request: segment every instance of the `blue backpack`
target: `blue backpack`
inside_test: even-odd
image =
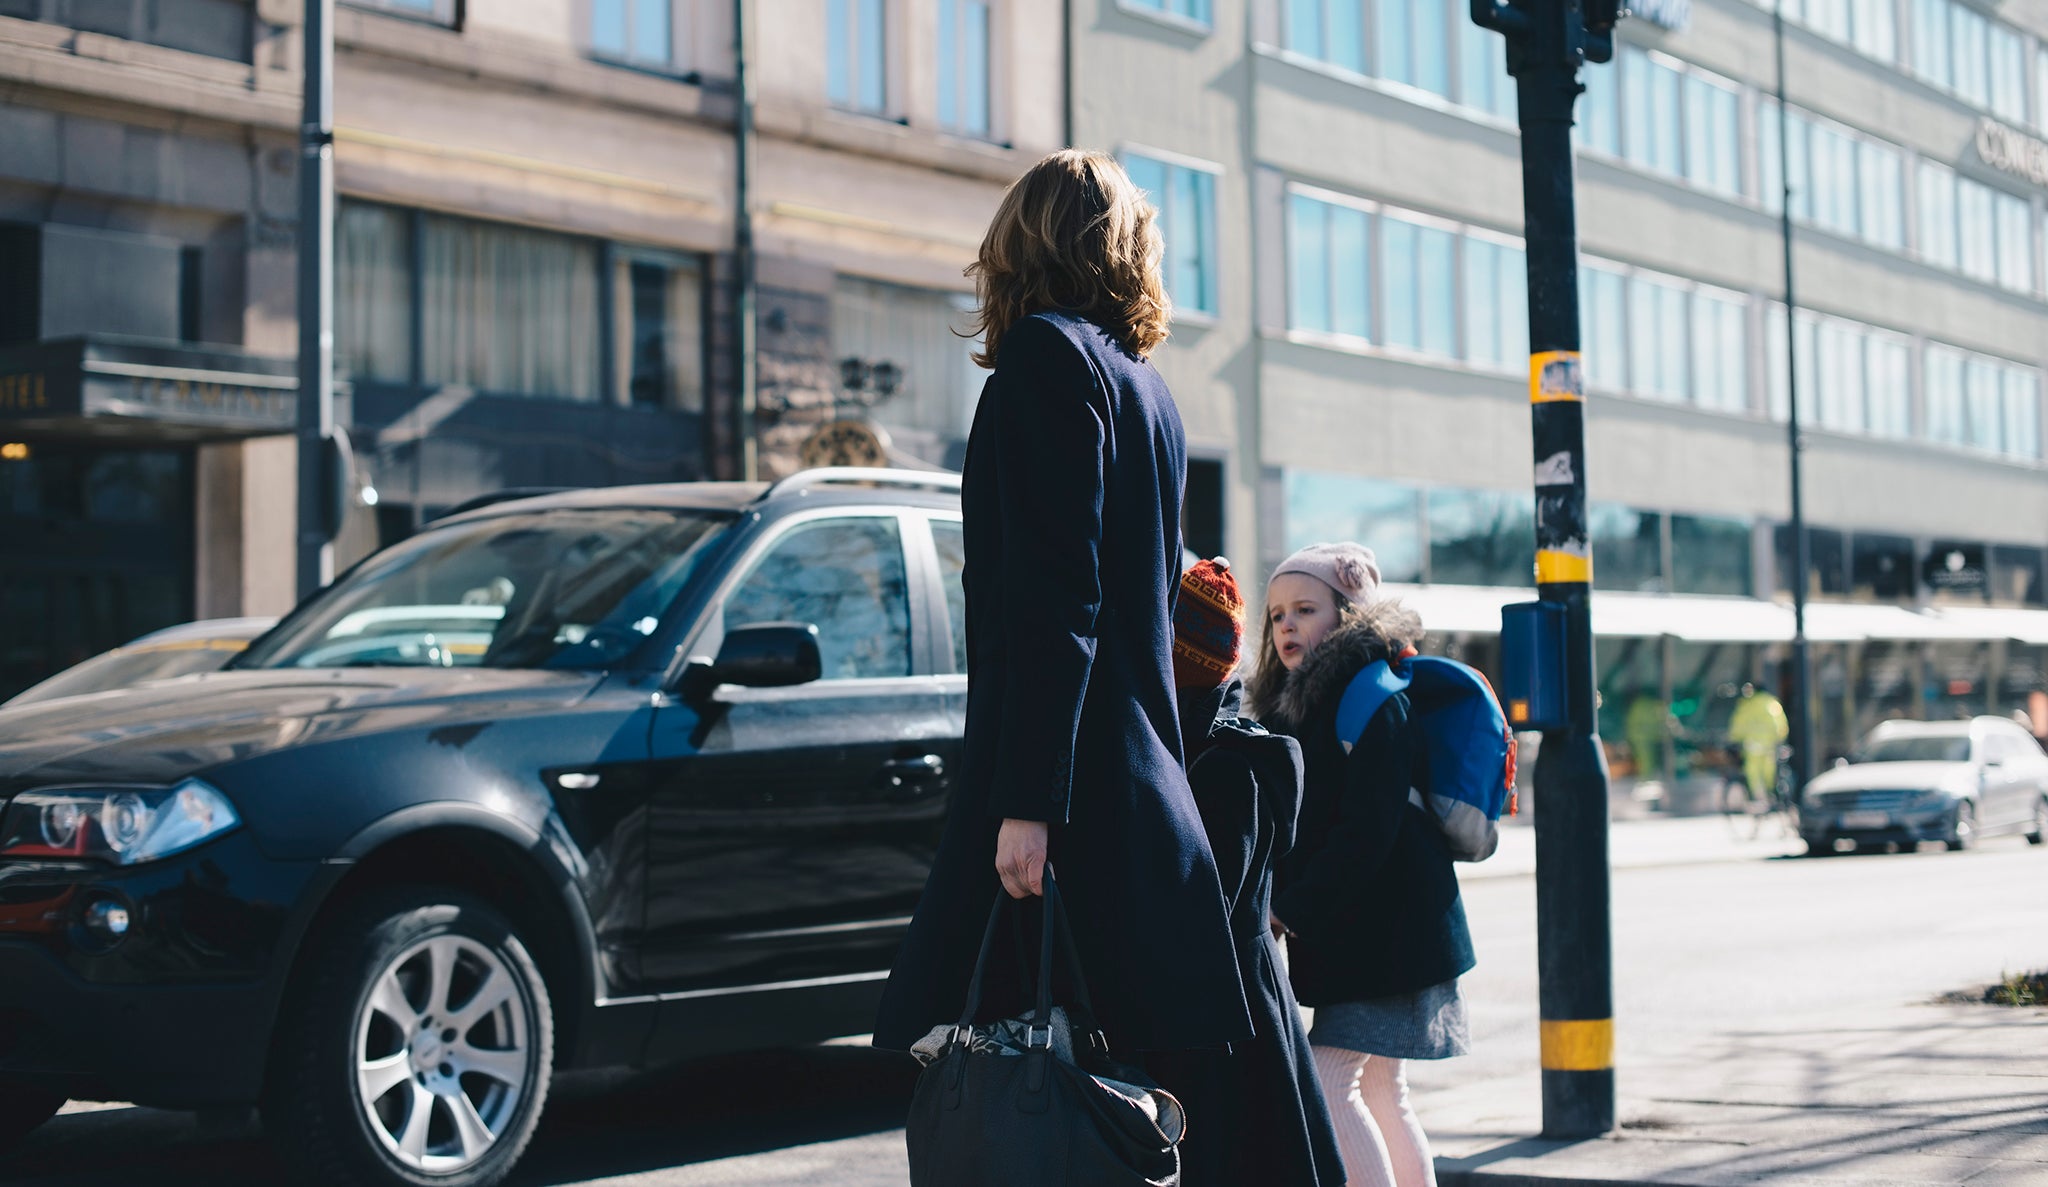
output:
[[[1416,766],[1421,786],[1411,789],[1410,799],[1437,820],[1454,860],[1479,861],[1491,856],[1498,843],[1497,821],[1504,811],[1515,814],[1516,738],[1493,691],[1483,675],[1467,665],[1439,657],[1410,657],[1393,665],[1383,660],[1369,665],[1354,677],[1340,700],[1335,722],[1338,739],[1348,753],[1382,705],[1396,692],[1407,693],[1421,751]]]

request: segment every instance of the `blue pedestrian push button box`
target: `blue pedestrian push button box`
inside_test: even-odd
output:
[[[1517,731],[1546,731],[1567,729],[1569,722],[1565,669],[1565,639],[1566,607],[1563,603],[1540,601],[1502,607],[1501,658],[1501,700],[1511,728]]]

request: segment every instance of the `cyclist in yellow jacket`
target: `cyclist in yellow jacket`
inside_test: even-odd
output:
[[[1778,751],[1789,736],[1789,722],[1780,700],[1769,692],[1746,683],[1730,718],[1729,739],[1742,751],[1744,772],[1751,800],[1768,799],[1775,785],[1778,771]]]

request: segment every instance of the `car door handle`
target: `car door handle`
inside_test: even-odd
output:
[[[918,757],[893,760],[884,764],[881,773],[891,787],[900,787],[909,782],[919,782],[943,777],[945,770],[944,762],[937,754],[926,754]]]

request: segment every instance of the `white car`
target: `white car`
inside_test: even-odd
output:
[[[1965,849],[1983,836],[2018,833],[2037,846],[2048,832],[2048,756],[2027,731],[2005,718],[1982,716],[1973,719],[1941,722],[1887,721],[1874,729],[1851,758],[1813,780],[1801,796],[1800,831],[1811,853],[1832,853],[1840,840],[1862,845],[1894,843],[1909,847],[1923,840],[1940,840],[1951,850]]]

